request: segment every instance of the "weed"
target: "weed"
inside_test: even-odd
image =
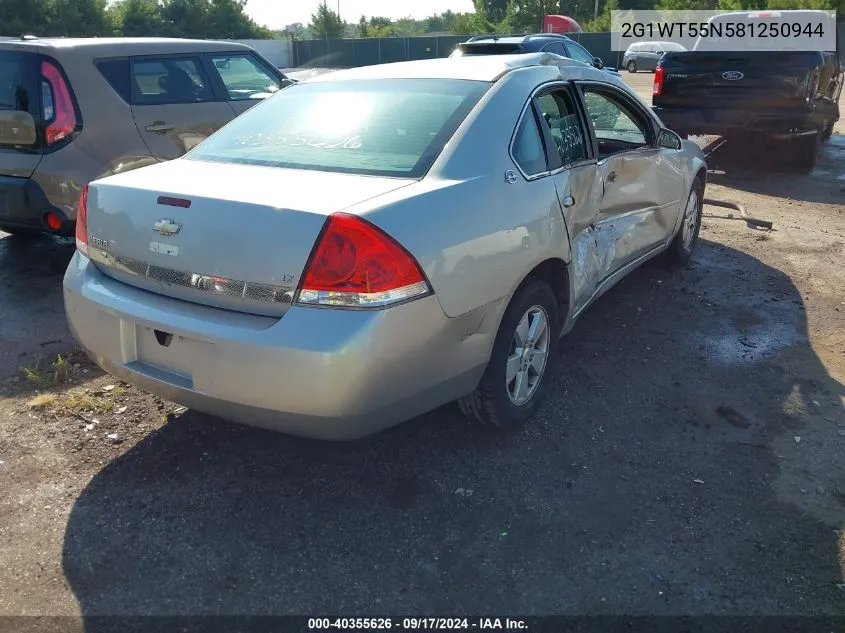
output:
[[[47,388],[66,383],[70,380],[72,373],[72,367],[64,357],[58,355],[56,359],[52,364],[50,368],[42,368],[40,359],[32,367],[25,367],[21,370],[27,380],[38,388]]]
[[[51,407],[56,402],[56,396],[49,393],[43,393],[45,394],[40,394],[27,402],[27,407],[34,409],[43,409]]]
[[[73,369],[69,362],[59,354],[54,364],[54,371],[53,376],[55,384],[63,384],[69,381],[71,377]]]
[[[76,392],[68,394],[64,402],[65,407],[74,412],[79,412],[88,411],[101,414],[110,411],[113,407],[113,403],[109,400],[93,397],[84,393]]]

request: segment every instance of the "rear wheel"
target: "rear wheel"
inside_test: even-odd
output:
[[[637,72],[637,66],[635,61],[634,60],[630,60],[627,65],[626,67],[629,73],[633,73]]]
[[[556,296],[548,284],[537,279],[525,283],[514,296],[502,320],[488,365],[477,389],[457,403],[466,416],[497,427],[507,429],[517,428],[533,416],[545,396],[557,354],[559,334],[559,314]]]
[[[664,254],[664,261],[671,266],[680,267],[688,263],[696,246],[700,230],[703,206],[704,184],[699,176],[694,181],[685,206],[681,226]]]

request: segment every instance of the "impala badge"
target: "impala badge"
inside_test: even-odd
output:
[[[726,80],[730,81],[734,81],[742,79],[744,77],[744,73],[737,71],[727,71],[722,73],[721,77]]]
[[[161,219],[153,225],[153,230],[164,236],[172,236],[178,234],[182,226],[183,225],[177,223],[173,220],[169,219]]]

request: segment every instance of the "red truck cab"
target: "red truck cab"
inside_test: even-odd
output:
[[[571,17],[559,15],[545,15],[543,21],[542,31],[545,33],[555,33],[559,34],[578,33],[582,32],[580,25]]]

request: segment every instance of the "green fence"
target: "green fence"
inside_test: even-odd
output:
[[[308,40],[296,41],[294,45],[294,64],[299,67],[351,67],[403,61],[445,57],[449,56],[457,44],[467,40],[467,36],[450,36],[424,37]]]

